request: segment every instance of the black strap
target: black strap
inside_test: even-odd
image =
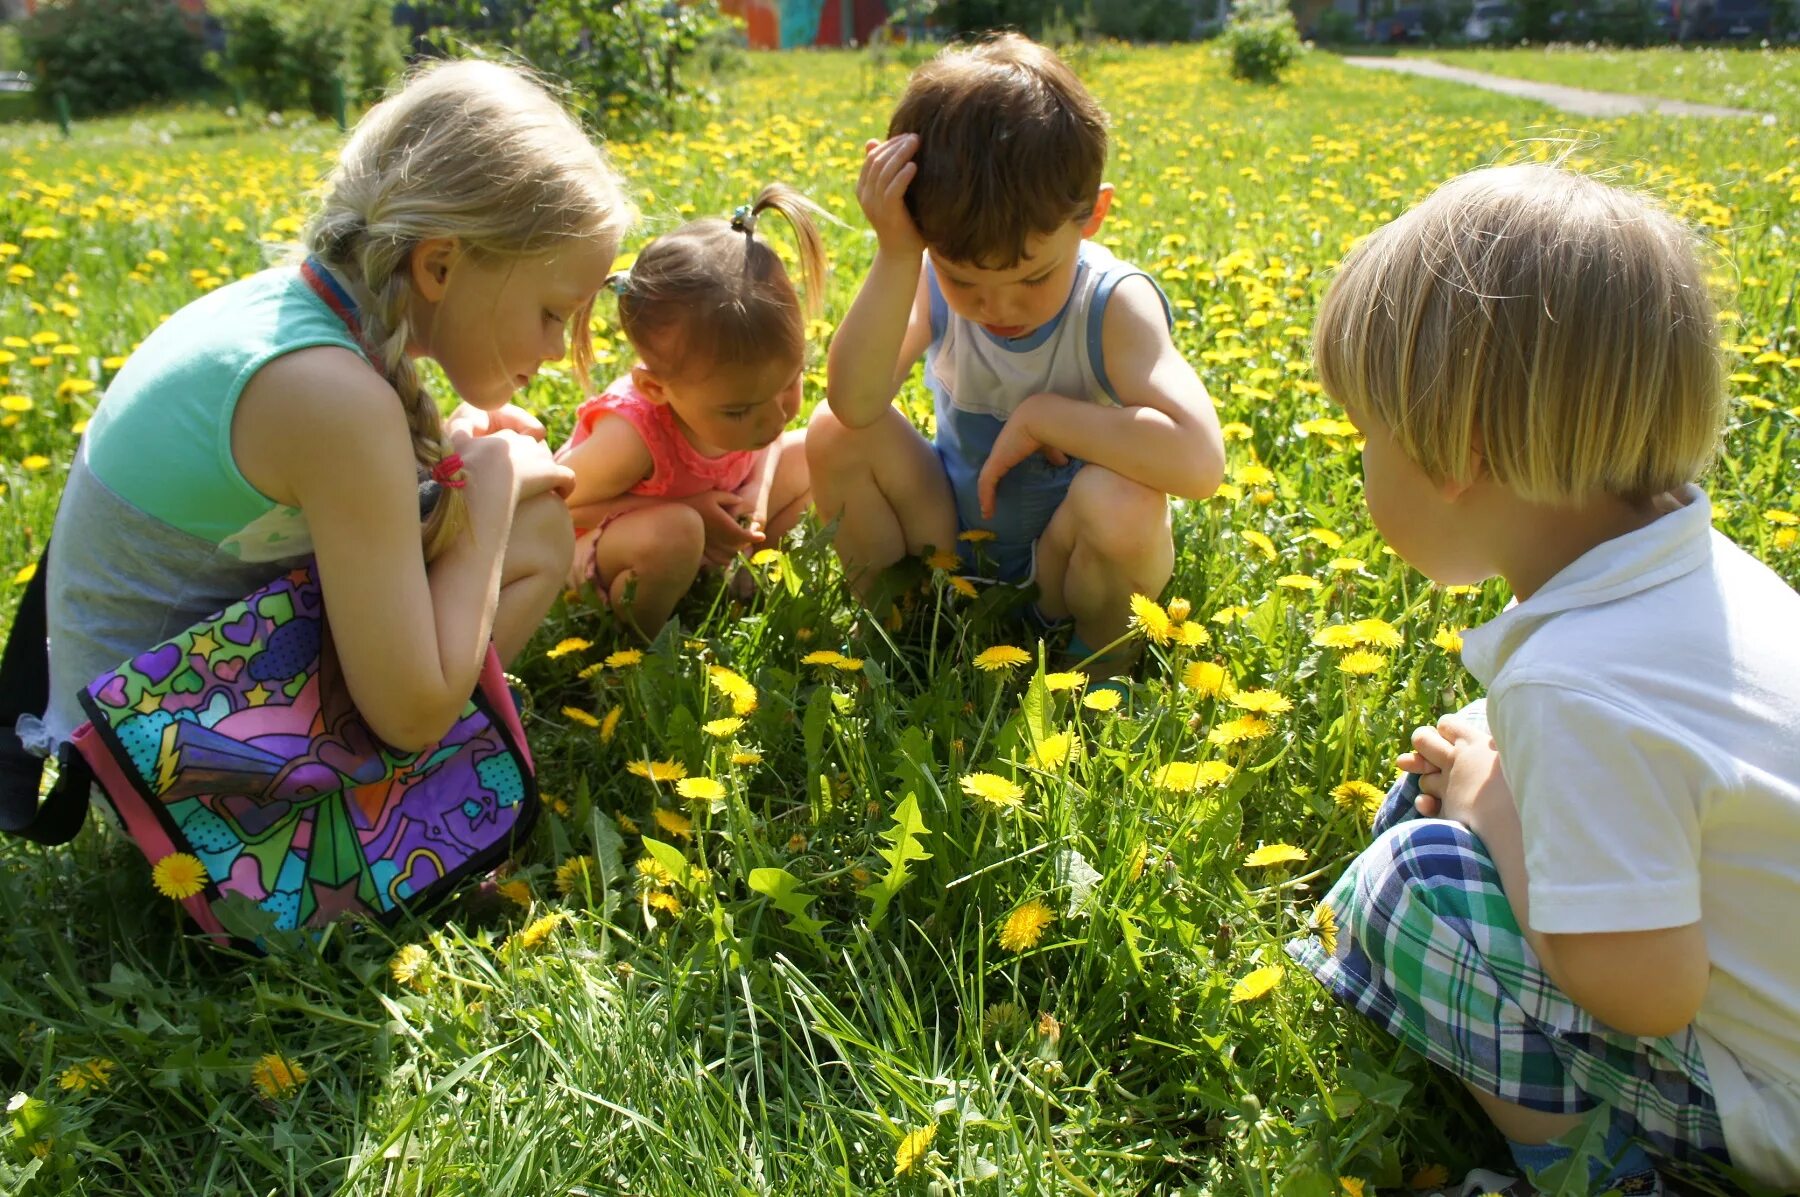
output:
[[[65,743],[58,748],[59,775],[55,786],[40,805],[38,799],[45,759],[23,747],[15,726],[20,715],[42,716],[48,703],[49,685],[47,618],[45,593],[49,564],[49,547],[47,543],[20,603],[0,663],[0,831],[50,846],[69,842],[79,830],[87,814],[92,775],[74,745]]]

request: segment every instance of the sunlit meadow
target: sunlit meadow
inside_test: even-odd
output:
[[[966,597],[945,570],[921,563],[896,631],[857,615],[817,528],[759,558],[750,602],[702,586],[654,647],[632,644],[606,616],[558,610],[521,663],[549,812],[511,871],[428,923],[345,929],[245,960],[190,939],[134,849],[94,826],[69,850],[0,845],[0,1100],[0,1191],[112,1193],[1366,1193],[1422,1187],[1494,1154],[1467,1101],[1322,996],[1279,950],[1291,936],[1331,934],[1316,901],[1359,845],[1407,730],[1473,695],[1456,655],[1459,633],[1499,610],[1502,591],[1435,588],[1384,549],[1362,509],[1356,439],[1308,370],[1308,330],[1327,271],[1352,241],[1462,168],[1558,149],[1569,118],[1489,93],[1353,70],[1314,54],[1279,92],[1235,84],[1209,50],[1095,50],[1074,55],[1114,118],[1116,204],[1101,239],[1159,276],[1177,307],[1177,341],[1201,370],[1227,425],[1230,479],[1214,500],[1179,505],[1177,574],[1159,604],[1139,604],[1143,678],[1124,703],[1055,670],[997,592]],[[68,143],[43,128],[0,129],[0,593],[9,612],[43,541],[75,439],[123,357],[167,312],[266,261],[265,243],[292,240],[336,133],[314,125],[274,129],[195,112],[79,127]],[[1716,241],[1734,402],[1726,455],[1709,482],[1720,526],[1794,582],[1800,373],[1792,241],[1800,128],[1644,118],[1585,125],[1582,161],[1659,195]],[[754,59],[683,132],[612,148],[656,231],[692,213],[726,213],[771,178],[796,183],[845,220],[827,234],[835,268],[817,361],[873,250],[851,195],[862,140],[881,131],[904,64],[816,54]],[[527,397],[560,435],[579,396],[554,370]],[[594,329],[602,370],[625,366],[615,328]],[[916,378],[902,400],[923,421],[930,407]]]

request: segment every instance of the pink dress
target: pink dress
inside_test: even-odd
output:
[[[713,458],[699,453],[682,432],[668,406],[642,396],[628,374],[614,381],[603,393],[585,401],[578,409],[576,423],[566,448],[573,448],[589,437],[600,419],[614,415],[628,420],[642,438],[653,460],[650,475],[630,488],[629,494],[682,500],[711,490],[736,491],[749,479],[759,454],[757,450],[732,451]]]

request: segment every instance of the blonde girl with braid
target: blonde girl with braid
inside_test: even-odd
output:
[[[315,555],[336,649],[351,696],[373,730],[397,749],[413,750],[440,740],[474,688],[490,639],[504,661],[517,655],[563,585],[574,540],[563,498],[574,478],[546,449],[542,425],[509,402],[543,364],[571,354],[578,375],[589,364],[588,316],[634,213],[608,160],[550,94],[523,71],[471,60],[428,67],[365,116],[342,149],[305,235],[304,258],[202,296],[156,329],[127,361],[97,409],[71,471],[54,533],[48,596],[52,680],[48,735],[65,738],[81,718],[75,695],[89,679]],[[464,403],[446,419],[417,369],[418,358],[433,358]]]
[[[650,243],[627,271],[613,277],[622,327],[638,358],[630,372],[580,407],[572,437],[556,456],[575,476],[568,500],[578,528],[572,584],[590,587],[644,635],[653,638],[705,566],[727,567],[740,552],[782,538],[811,503],[802,432],[785,430],[800,411],[808,316],[817,311],[827,267],[814,215],[822,211],[791,188],[774,183],[730,217],[692,221]],[[774,249],[758,232],[759,218],[771,211],[784,218],[797,238],[804,302]]]

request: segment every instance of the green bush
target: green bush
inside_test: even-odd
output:
[[[1277,82],[1301,51],[1303,44],[1291,11],[1282,0],[1246,0],[1235,8],[1223,34],[1223,40],[1229,52],[1232,72],[1236,77],[1262,82]]]
[[[40,103],[46,106],[60,93],[76,116],[108,112],[160,101],[206,87],[211,82],[202,65],[201,44],[197,30],[186,24],[177,7],[166,0],[64,0],[44,4],[19,27],[19,51],[36,80]]]
[[[544,0],[528,6],[503,6],[465,0],[451,14],[461,20],[459,30],[438,32],[433,39],[455,52],[471,52],[460,39],[472,35],[481,43],[473,52],[522,56],[533,68],[567,82],[577,106],[610,134],[670,125],[698,92],[703,70],[722,71],[737,61],[736,25],[721,14],[714,0],[680,3],[669,0]]]
[[[334,114],[336,80],[342,80],[349,101],[373,99],[404,67],[404,34],[393,25],[391,0],[312,0],[297,4],[287,0],[214,0],[212,9],[226,32],[226,46],[216,69],[249,98],[271,110],[305,108],[322,117]]]

